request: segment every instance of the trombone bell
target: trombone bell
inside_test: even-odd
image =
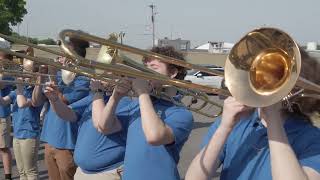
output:
[[[226,84],[231,93],[239,102],[252,107],[263,107],[271,105],[278,102],[289,94],[297,82],[300,73],[301,63],[301,57],[298,45],[296,43],[288,34],[280,30],[272,28],[261,28],[252,31],[246,35],[232,48],[225,65],[225,78]]]
[[[291,61],[287,54],[280,49],[267,49],[259,54],[253,61],[249,73],[250,81],[253,90],[262,95],[266,95],[271,94],[279,89],[288,79],[290,75]]]
[[[117,54],[117,50],[108,46],[104,45],[102,45],[98,54],[97,59],[96,61],[99,62],[107,64],[111,64],[116,62],[112,61],[114,60],[114,56]],[[111,33],[109,36],[108,40],[112,41],[117,42],[117,37],[118,37],[115,33]],[[104,71],[99,69],[95,69],[95,72],[100,75],[104,73]]]

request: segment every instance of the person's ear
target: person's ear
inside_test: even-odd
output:
[[[170,67],[169,76],[171,78],[175,78],[176,77],[178,73],[178,69],[176,67],[172,67],[171,69]]]

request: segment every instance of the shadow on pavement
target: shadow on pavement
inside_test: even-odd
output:
[[[193,127],[193,129],[201,128],[205,127],[209,127],[213,122],[194,122]]]

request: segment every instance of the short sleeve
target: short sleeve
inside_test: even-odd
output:
[[[188,138],[191,132],[193,125],[193,116],[191,112],[184,109],[179,109],[170,113],[164,120],[166,124],[167,125],[172,129],[174,136],[175,140],[175,144],[183,144]]]
[[[317,131],[312,133],[306,140],[304,137],[304,141],[307,142],[308,142],[308,146],[306,146],[302,152],[298,153],[298,158],[301,165],[301,166],[305,166],[313,169],[319,173],[320,173],[320,131],[318,128]],[[306,134],[310,134],[311,133],[310,131]]]
[[[123,97],[119,102],[116,109],[116,114],[117,118],[120,122],[122,126],[123,129],[127,130],[130,123],[131,115],[131,109],[132,109],[134,105],[133,104],[134,101],[129,97]]]
[[[70,87],[65,88],[63,92],[63,95],[69,103],[70,104],[79,100],[80,99],[81,99],[89,94],[89,85],[90,83],[88,79],[82,76],[78,76],[70,86]]]
[[[15,79],[15,78],[9,76],[5,76],[4,75],[3,80],[12,81],[16,80]],[[4,89],[6,89],[10,91],[14,89],[14,86],[11,84],[7,84]]]
[[[4,88],[0,90],[0,94],[3,98],[4,97],[10,94],[10,92],[14,90],[12,85],[5,85],[5,87]]]
[[[208,145],[212,137],[216,131],[219,126],[221,122],[221,118],[218,118],[210,127],[207,133],[204,137],[201,145],[201,149],[202,149]],[[223,148],[222,152],[220,153],[219,158],[220,162],[223,162],[225,156],[226,146],[226,144]]]
[[[86,96],[86,97],[79,100],[75,102],[68,106],[76,113],[77,117],[77,120],[80,120],[86,108],[91,104],[90,99],[92,102],[92,98],[89,98],[93,96],[91,96]]]
[[[8,95],[10,98],[12,103],[16,101],[16,98],[17,96],[15,91],[11,91]]]

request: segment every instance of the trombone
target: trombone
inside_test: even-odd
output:
[[[101,70],[112,72],[117,75],[131,77],[136,78],[140,78],[148,80],[154,80],[163,82],[165,84],[185,89],[196,89],[203,92],[216,94],[231,95],[226,91],[221,89],[203,85],[191,83],[183,80],[172,79],[166,76],[154,73],[150,75],[150,70],[142,66],[136,67],[133,67],[138,70],[126,67],[115,64],[107,64],[99,62],[86,59],[80,56],[67,45],[68,44],[66,40],[67,37],[81,39],[86,41],[95,43],[110,47],[111,48],[128,52],[146,57],[157,59],[163,62],[180,66],[184,67],[188,69],[194,69],[208,73],[214,75],[223,75],[220,71],[214,70],[209,69],[204,67],[181,61],[174,58],[155,53],[148,51],[143,50],[133,47],[125,45],[112,41],[95,36],[86,33],[73,30],[64,30],[59,33],[59,38],[61,43],[61,47],[64,52],[69,56],[71,60],[75,60],[72,63],[78,66],[83,67]],[[125,62],[132,63],[135,62],[131,60],[130,62],[128,57],[121,58]],[[140,68],[143,72],[139,71]],[[138,63],[134,63],[136,65]]]
[[[17,72],[1,72],[0,75],[0,84],[10,84],[15,85],[34,86],[46,86],[49,84],[41,83],[38,79],[38,77],[41,76],[46,77],[50,79],[50,77],[54,77],[55,75],[42,74],[38,73],[33,73],[34,75],[28,74],[30,73],[21,72],[15,73]],[[66,85],[56,84],[52,85],[59,88],[64,88],[68,86]],[[17,80],[12,80],[2,79],[2,77],[13,77]],[[87,88],[83,88],[79,90],[85,91],[89,91],[91,89]],[[34,76],[35,74],[37,76]],[[23,79],[18,79],[21,78]]]
[[[21,73],[13,73],[1,72],[0,81],[0,83],[7,84],[14,84],[14,85],[18,84],[25,85],[42,86],[46,86],[46,84],[42,83],[40,83],[37,79],[37,77],[29,75],[30,74],[26,74],[19,72]],[[22,80],[7,80],[2,78],[4,77],[15,77],[16,79],[18,78],[22,78]],[[60,88],[60,85],[59,86]]]
[[[198,84],[191,83],[183,80],[172,79],[149,69],[134,61],[122,54],[114,56],[110,64],[107,64],[102,62],[89,60],[77,55],[77,53],[71,49],[66,41],[67,37],[72,38],[80,39],[102,45],[102,47],[106,46],[117,51],[124,51],[145,57],[154,58],[166,63],[178,65],[190,69],[194,69],[216,75],[223,75],[220,71],[211,70],[200,66],[184,62],[180,60],[170,57],[144,50],[121,44],[111,40],[105,39],[82,32],[71,30],[65,30],[59,33],[59,41],[60,41],[62,50],[69,56],[72,61],[71,64],[78,67],[82,67],[94,69],[98,72],[104,71],[111,72],[118,76],[123,76],[135,78],[141,78],[147,80],[154,80],[161,81],[166,86],[170,86],[176,88],[177,91],[182,92],[182,94],[190,96],[203,102],[198,108],[191,107],[191,103],[186,106],[189,110],[213,118],[219,116],[222,112],[222,106],[219,104],[209,99],[206,93],[215,93],[225,95],[225,96],[230,95],[226,90]],[[200,111],[208,105],[215,106],[221,110],[218,113],[212,114],[201,112]],[[172,101],[175,105],[182,105],[182,103],[176,101],[171,97],[167,97],[163,94],[159,96],[159,92],[155,92],[153,95]],[[120,64],[130,66],[128,67],[118,65]]]
[[[67,45],[65,41],[66,37],[71,37],[81,39],[110,47],[116,49],[159,60],[163,62],[201,71],[214,75],[225,76],[226,85],[229,91],[221,89],[186,82],[161,76],[155,73],[144,72],[122,71],[126,69],[109,70],[117,74],[150,80],[158,80],[163,82],[167,85],[169,85],[186,90],[192,89],[198,92],[215,93],[224,96],[233,95],[239,102],[252,107],[263,107],[271,105],[282,100],[291,106],[291,102],[287,99],[293,99],[297,94],[291,91],[297,88],[311,91],[315,94],[300,93],[298,97],[310,97],[319,98],[320,89],[319,85],[300,77],[301,63],[301,59],[300,50],[296,42],[285,32],[276,28],[264,27],[252,31],[245,35],[231,50],[225,64],[225,75],[218,71],[214,71],[207,68],[184,62],[158,54],[121,44],[94,36],[89,34],[72,30],[63,30],[59,35],[64,52],[76,60],[74,63],[80,65],[91,64],[91,62],[79,56],[71,49]],[[89,68],[100,68],[100,64],[96,62]]]
[[[290,111],[292,103],[292,99],[302,97],[311,97],[319,99],[320,89],[319,85],[307,80],[300,76],[301,66],[301,57],[300,50],[297,44],[288,34],[281,30],[274,28],[265,27],[256,29],[248,33],[237,42],[231,50],[225,64],[225,79],[226,85],[233,97],[245,105],[253,107],[265,107],[276,103],[282,101],[287,105]],[[303,90],[312,91],[314,94],[303,93]]]
[[[187,90],[189,86],[189,89],[194,89],[192,85],[202,87],[199,89],[205,90],[209,92],[220,92],[220,90],[222,94],[227,94],[226,91],[210,87],[194,84],[184,81],[171,79],[163,75],[158,74],[154,74],[155,72],[145,68],[141,65],[136,63],[128,58],[124,57],[123,60],[124,64],[131,67],[126,67],[122,65],[114,64],[108,64],[100,62],[89,60],[77,55],[75,52],[70,54],[53,51],[49,49],[25,42],[15,38],[1,34],[0,36],[11,41],[31,47],[60,56],[65,56],[69,61],[64,65],[58,63],[51,59],[42,57],[36,57],[28,56],[24,54],[0,48],[0,50],[8,54],[19,57],[31,60],[37,62],[41,64],[45,64],[56,68],[61,69],[91,78],[99,80],[110,83],[111,85],[115,85],[119,84],[114,80],[114,77],[121,78],[121,76],[128,76],[128,77],[158,80],[166,83],[171,86],[180,88],[180,92],[182,92],[195,98],[203,101],[199,108],[195,108],[191,107],[191,103],[186,107],[190,110],[208,117],[214,118],[220,115],[222,111],[222,106],[213,101],[209,100],[206,94],[201,92],[197,90]],[[216,114],[212,114],[201,112],[201,111],[207,104],[219,107],[220,111]],[[154,95],[161,98],[173,101],[174,104],[186,106],[178,101],[177,101],[170,97],[167,97],[160,93],[155,93]],[[72,49],[68,49],[67,43],[64,39],[60,39],[62,49],[66,52],[67,51],[73,52]],[[147,54],[151,52],[140,50]],[[158,57],[166,57],[160,55]],[[189,63],[188,66],[193,67]],[[111,72],[111,75],[107,74]],[[176,61],[181,61],[173,59]],[[199,67],[202,69],[204,67]],[[78,33],[78,31],[74,31]]]
[[[110,72],[114,75],[119,77],[124,76],[149,80],[155,80],[163,82],[165,85],[174,87],[182,91],[186,94],[190,95],[202,100],[207,104],[217,105],[222,110],[221,106],[207,99],[204,93],[213,93],[225,96],[233,95],[239,102],[252,107],[263,107],[271,105],[279,101],[283,100],[289,103],[288,99],[292,99],[297,93],[290,93],[296,86],[301,89],[310,90],[318,94],[300,94],[300,97],[319,97],[320,90],[320,86],[309,81],[299,76],[301,67],[301,57],[299,48],[295,41],[286,33],[276,28],[260,28],[252,31],[247,34],[232,48],[225,65],[225,79],[228,90],[220,89],[169,78],[158,74],[140,66],[135,67],[136,63],[123,56],[120,60],[128,64],[134,65],[134,69],[114,63],[108,64],[86,59],[78,55],[67,45],[66,38],[76,38],[103,45],[118,50],[125,51],[147,57],[157,59],[163,62],[201,71],[211,74],[223,76],[220,72],[216,72],[212,70],[151,52],[120,44],[116,42],[97,37],[86,33],[72,30],[63,30],[59,35],[62,50],[66,53],[62,55],[69,57],[69,62],[65,65],[58,64],[47,58],[31,57],[27,57],[10,51],[5,49],[0,49],[6,53],[15,55],[29,59],[44,64],[51,65],[60,69],[64,69],[72,72],[92,78],[104,81],[109,80],[114,83],[113,79],[105,72]],[[201,114],[200,110],[204,107],[194,109],[187,108]],[[214,115],[206,114],[211,117],[217,117],[221,112]],[[172,97],[162,97],[173,101]],[[115,55],[114,59],[121,58]],[[2,34],[1,37],[6,38]]]

